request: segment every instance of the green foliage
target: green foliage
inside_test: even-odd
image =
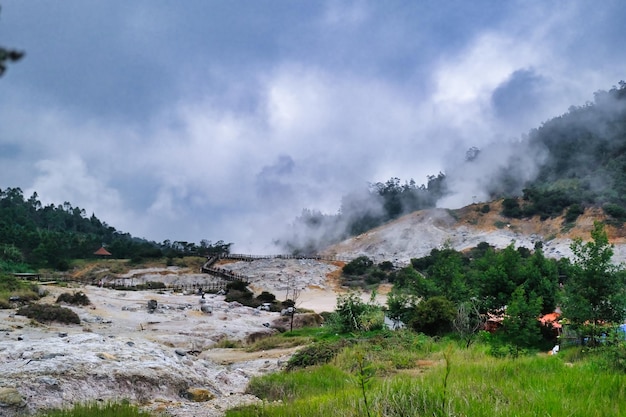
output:
[[[513,218],[518,218],[522,217],[522,211],[516,198],[505,198],[502,203],[502,215],[506,217]]]
[[[519,286],[513,293],[509,304],[506,309],[506,314],[502,328],[498,331],[502,334],[504,341],[516,348],[516,354],[520,349],[537,348],[542,339],[540,324],[538,320],[541,309],[542,300],[533,293],[526,294],[523,286]]]
[[[21,303],[22,302],[34,301],[39,299],[39,288],[37,285],[27,281],[20,280],[11,275],[0,273],[0,309],[12,308],[14,304],[9,301],[13,297],[17,297]]]
[[[465,344],[465,348],[469,348],[476,338],[479,332],[483,327],[485,323],[484,315],[480,311],[480,306],[478,300],[474,299],[470,299],[470,300],[459,303],[457,307],[456,315],[453,321],[452,325],[455,332]]]
[[[359,256],[345,265],[342,269],[343,274],[350,275],[364,275],[373,265],[373,261],[369,257],[365,256]]]
[[[442,296],[436,296],[420,302],[415,306],[410,318],[410,326],[417,331],[431,336],[445,334],[451,330],[452,322],[456,315],[456,311],[454,303]]]
[[[622,268],[612,264],[613,246],[609,243],[607,234],[602,223],[595,222],[591,235],[593,241],[585,243],[580,239],[575,239],[571,246],[575,258],[565,290],[565,296],[563,304],[564,315],[581,334],[581,337],[589,337],[591,345],[596,344],[600,326],[606,323],[621,323],[626,317],[626,273]]]
[[[44,304],[29,304],[29,305],[21,307],[16,312],[17,315],[22,315],[42,323],[54,322],[53,321],[66,324],[80,324],[80,318],[75,312],[70,309],[56,305]]]
[[[150,413],[142,411],[136,406],[132,405],[126,400],[121,402],[107,402],[103,404],[99,403],[80,404],[76,404],[70,409],[49,410],[38,413],[35,417],[153,417]]]
[[[579,204],[572,204],[567,210],[565,217],[565,222],[570,223],[572,223],[576,221],[578,217],[584,213],[584,211],[583,207]]]
[[[330,392],[343,389],[350,385],[350,379],[348,374],[333,366],[323,365],[312,369],[291,370],[286,373],[276,373],[261,377],[256,377],[252,378],[247,388],[246,392],[267,401],[279,401],[290,402],[301,398],[314,397],[330,391]]]
[[[121,232],[101,221],[92,214],[89,218],[84,209],[72,206],[68,201],[62,204],[42,206],[36,193],[26,200],[20,188],[8,188],[0,191],[0,268],[11,272],[24,268],[19,266],[23,263],[33,266],[65,270],[69,269],[69,259],[89,259],[94,257],[93,252],[104,244],[113,257],[121,259],[131,259],[136,263],[144,259],[157,259],[166,254],[171,258],[181,256],[209,256],[229,252],[231,244],[219,241],[214,244],[204,239],[199,245],[193,243],[167,240],[160,244],[133,237],[129,234]]]
[[[626,221],[626,208],[617,204],[613,203],[608,203],[603,206],[604,212],[615,219],[622,222]]]
[[[85,293],[81,291],[73,293],[64,293],[60,294],[57,298],[56,303],[65,303],[73,305],[80,305],[85,306],[91,304],[91,302]]]
[[[257,297],[258,300],[263,303],[274,303],[276,300],[276,296],[273,294],[267,291],[262,291]]]
[[[324,364],[329,362],[345,347],[350,343],[347,339],[340,339],[342,340],[328,341],[321,341],[313,343],[306,347],[297,351],[289,360],[286,369],[291,370]]]
[[[339,333],[347,333],[355,331],[367,331],[381,329],[384,323],[384,314],[380,306],[372,303],[364,303],[356,293],[349,293],[349,294],[338,297],[335,311],[331,317],[330,325],[336,328]]]
[[[288,417],[365,416],[369,410],[372,416],[398,417],[417,416],[525,417],[546,416],[619,416],[626,401],[626,374],[609,368],[600,360],[601,350],[585,352],[572,367],[567,349],[556,356],[536,355],[496,358],[487,354],[485,346],[477,343],[470,349],[457,350],[447,341],[431,342],[432,347],[428,353],[420,351],[410,371],[392,373],[380,372],[382,365],[378,358],[390,351],[404,352],[416,350],[390,335],[389,347],[379,342],[386,339],[385,333],[373,338],[362,340],[358,346],[348,347],[342,351],[342,364],[353,364],[342,369],[339,365],[339,358],[330,363],[299,370],[253,378],[249,386],[249,392],[263,399],[264,403],[227,411],[227,417]],[[364,404],[362,391],[350,376],[358,372],[354,366],[360,351],[365,360],[364,365],[376,373],[365,372],[367,408]]]

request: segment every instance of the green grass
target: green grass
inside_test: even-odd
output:
[[[260,406],[244,407],[227,412],[228,417],[262,416],[267,417],[326,416],[330,415],[342,417],[367,415],[385,417],[428,416],[512,417],[560,416],[621,416],[620,405],[626,403],[626,374],[598,366],[600,353],[589,355],[576,354],[577,361],[572,364],[566,350],[557,356],[539,355],[500,359],[488,355],[486,346],[477,343],[469,349],[463,349],[450,340],[426,343],[422,336],[406,334],[394,337],[372,338],[347,346],[328,364],[255,378],[251,382],[249,391],[266,401]],[[368,406],[366,410],[363,393],[358,390],[358,352],[365,353],[365,362],[376,374],[367,387]],[[446,362],[451,366],[446,380]]]
[[[10,308],[11,306],[9,299],[12,297],[18,297],[23,301],[31,301],[39,299],[39,286],[28,281],[20,280],[11,275],[4,274],[0,274],[0,308]]]
[[[141,411],[136,407],[125,401],[117,403],[111,402],[103,404],[94,403],[88,404],[78,404],[73,406],[73,408],[65,410],[51,410],[39,413],[36,417],[151,417],[152,414]]]

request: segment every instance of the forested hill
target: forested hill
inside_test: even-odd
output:
[[[48,267],[62,270],[68,268],[70,259],[94,258],[94,252],[104,244],[113,257],[134,259],[169,256],[192,255],[206,255],[229,251],[230,245],[220,241],[214,244],[204,239],[200,244],[177,241],[166,241],[158,243],[134,237],[127,233],[119,231],[100,220],[93,214],[88,217],[85,211],[66,202],[62,205],[42,205],[36,192],[26,200],[20,188],[8,188],[0,191],[0,271],[10,272],[23,271],[38,267]]]
[[[558,216],[566,212],[572,221],[587,206],[601,207],[615,222],[622,223],[626,220],[626,83],[622,81],[619,86],[607,91],[595,92],[594,101],[578,107],[571,107],[567,113],[546,122],[540,127],[531,131],[519,147],[529,155],[535,155],[537,159],[537,175],[529,181],[522,182],[520,172],[526,165],[521,163],[519,154],[509,160],[507,166],[492,180],[490,192],[492,197],[517,197],[521,193],[522,200],[518,204],[511,200],[507,201],[507,214],[513,217],[529,217],[537,215],[545,218]]]
[[[507,143],[500,142],[480,149],[473,147],[466,152],[464,163],[454,167],[454,171],[429,176],[426,185],[417,185],[413,179],[403,182],[397,177],[382,183],[371,184],[367,190],[344,196],[338,214],[329,215],[307,209],[294,221],[291,233],[278,241],[288,250],[302,253],[315,252],[329,245],[359,234],[408,213],[437,206],[445,207],[442,200],[455,192],[452,184],[459,182],[466,185],[477,172],[483,174],[474,180],[488,200],[504,199],[503,214],[512,218],[527,218],[538,216],[543,220],[565,215],[567,222],[573,223],[586,207],[601,207],[609,217],[609,221],[618,226],[626,222],[626,83],[621,81],[618,87],[594,93],[594,101],[578,107],[573,106],[564,114],[549,120],[520,139]]]

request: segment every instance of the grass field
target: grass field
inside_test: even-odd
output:
[[[537,416],[615,416],[626,415],[626,374],[608,368],[602,352],[582,353],[577,347],[575,354],[560,354],[556,356],[538,353],[516,358],[495,358],[487,354],[488,347],[479,343],[466,350],[452,340],[428,341],[422,336],[405,333],[387,337],[367,338],[345,348],[329,363],[253,379],[248,390],[266,401],[262,406],[252,406],[229,411],[227,417],[253,417],[338,416],[342,417],[371,416],[397,417],[418,416],[516,417]],[[568,362],[573,357],[577,358],[577,362]]]

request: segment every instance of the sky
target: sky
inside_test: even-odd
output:
[[[272,241],[281,235],[305,208],[335,215],[345,194],[394,177],[426,184],[428,175],[454,172],[470,147],[507,146],[544,122],[592,99],[595,91],[609,89],[625,78],[626,3],[620,0],[590,1],[420,1],[166,0],[63,0],[1,0],[0,45],[26,51],[23,60],[11,64],[0,81],[0,188],[21,187],[27,199],[35,191],[43,205],[69,202],[124,232],[154,241],[223,241],[233,243],[234,252],[272,253]],[[456,183],[457,194],[446,202],[449,206],[468,204],[482,195],[466,178]]]

